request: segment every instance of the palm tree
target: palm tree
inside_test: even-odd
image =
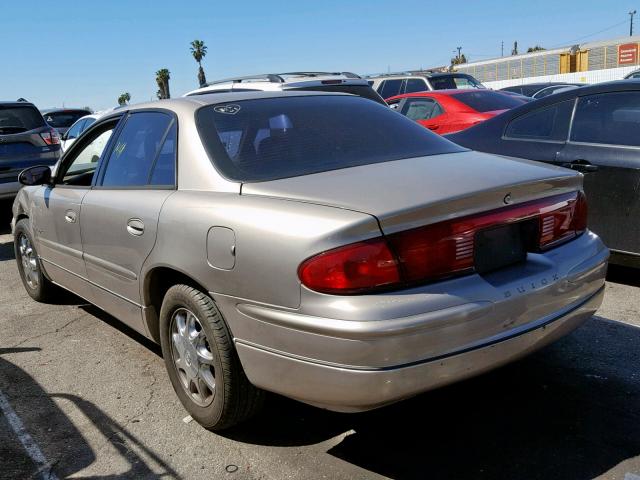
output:
[[[121,106],[128,105],[131,98],[130,94],[129,92],[125,92],[118,97],[118,104]]]
[[[194,58],[199,65],[198,74],[198,79],[200,87],[206,86],[206,77],[203,69],[201,63],[202,59],[206,56],[207,48],[203,41],[199,40],[195,40],[191,42],[191,46],[190,50]]]
[[[158,87],[157,95],[158,99],[170,99],[170,94],[169,87],[170,73],[168,69],[164,68],[156,71],[156,80]]]

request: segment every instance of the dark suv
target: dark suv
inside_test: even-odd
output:
[[[36,165],[54,165],[61,155],[60,137],[57,131],[46,123],[38,109],[31,103],[22,101],[10,102],[0,101],[0,199],[15,197],[20,185],[17,178],[20,171],[28,167]]]

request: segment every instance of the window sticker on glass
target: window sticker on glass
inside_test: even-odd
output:
[[[234,115],[238,113],[239,112],[241,108],[239,105],[235,104],[230,104],[226,105],[221,105],[214,107],[214,111],[218,113],[229,114]]]

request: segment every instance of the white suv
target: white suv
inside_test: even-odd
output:
[[[267,74],[239,77],[210,82],[204,87],[189,92],[183,96],[189,96],[213,93],[222,93],[238,91],[294,91],[298,90],[340,92],[354,94],[386,105],[382,97],[372,89],[368,81],[356,74],[349,72],[288,72],[290,73]]]
[[[451,72],[421,72],[419,73],[407,73],[380,75],[367,77],[371,86],[382,98],[386,99],[401,94],[435,90],[452,89],[482,89],[487,88],[472,76],[468,74]]]

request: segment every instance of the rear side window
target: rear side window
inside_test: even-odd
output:
[[[4,107],[0,106],[0,135],[12,134],[24,132],[45,126],[45,123],[39,111],[34,106],[14,106]]]
[[[418,92],[425,91],[429,90],[424,79],[418,78],[410,78],[406,80],[405,89],[405,93],[413,93]]]
[[[506,129],[504,137],[509,138],[532,140],[566,141],[568,133],[569,123],[574,103],[573,99],[537,109],[516,118],[509,123]]]
[[[630,91],[628,92],[615,92],[581,97],[578,101],[571,131],[571,141],[615,145],[640,146],[640,139],[638,135],[640,131],[640,92]]]
[[[435,117],[443,113],[442,109],[438,103],[432,99],[426,98],[409,98],[403,105],[401,113],[410,119],[415,121],[422,120],[427,120]]]
[[[414,157],[463,151],[464,149],[432,133],[389,108],[357,97],[322,95],[324,96],[285,97],[238,101],[233,103],[206,106],[199,110],[196,117],[200,136],[216,166],[227,178],[244,182],[271,180]]]
[[[384,80],[378,89],[378,92],[383,99],[386,99],[397,95],[401,93],[401,89],[403,80],[401,79],[391,79],[389,80]]]
[[[159,155],[168,130],[173,121],[172,116],[159,112],[143,112],[130,115],[120,133],[108,158],[101,185],[112,187],[128,187],[145,186],[149,184],[153,165]]]
[[[479,112],[484,112],[510,109],[521,105],[525,102],[506,94],[485,90],[477,90],[473,91],[467,91],[453,94],[452,97],[456,100]]]
[[[45,120],[51,127],[58,128],[68,128],[79,119],[84,116],[89,114],[91,112],[83,110],[78,111],[65,111],[46,113],[44,115]]]
[[[175,185],[176,180],[175,175],[176,170],[177,140],[177,125],[174,121],[167,134],[154,165],[152,168],[152,172],[149,184],[158,186],[162,185],[171,186]]]

